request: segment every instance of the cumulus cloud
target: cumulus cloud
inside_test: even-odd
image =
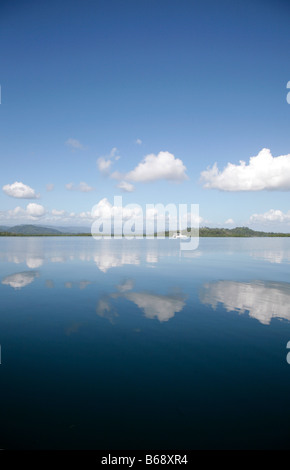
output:
[[[115,147],[113,147],[109,155],[105,156],[102,156],[97,159],[97,165],[100,172],[104,174],[108,174],[111,167],[114,161],[120,160],[120,156],[118,154],[118,149]]]
[[[8,184],[3,186],[3,189],[2,187],[4,193],[11,197],[17,198],[32,199],[40,197],[35,193],[35,190],[21,182],[16,181],[12,184]]]
[[[60,210],[52,209],[51,213],[52,215],[57,217],[64,216],[66,212],[64,211],[66,210]]]
[[[125,181],[122,181],[116,186],[120,189],[125,192],[133,192],[135,188],[133,187],[135,186],[130,183]]]
[[[112,217],[122,217],[123,220],[129,219],[133,217],[142,217],[142,210],[140,206],[129,205],[124,207],[115,205],[114,206],[109,202],[107,198],[103,198],[101,201],[92,208],[91,215],[93,218],[97,218],[101,217],[104,219],[109,219]]]
[[[151,154],[147,155],[135,168],[126,175],[126,179],[137,182],[147,182],[159,180],[166,180],[178,182],[188,179],[186,173],[186,168],[181,159],[175,158],[174,155],[166,151],[162,151],[157,154],[159,155]]]
[[[67,190],[85,192],[90,192],[94,190],[94,188],[90,186],[85,182],[80,182],[80,184],[78,185],[74,185],[72,182],[65,185],[65,186]]]
[[[79,191],[84,192],[90,192],[94,190],[94,188],[90,186],[86,183],[84,182],[80,182],[80,183],[78,187]]]
[[[238,165],[230,163],[221,171],[218,168],[216,162],[214,165],[201,173],[201,179],[204,183],[204,187],[228,191],[248,191],[271,190],[290,190],[290,154],[276,157],[273,157],[269,149],[263,148],[258,155],[251,157],[248,164],[244,161],[240,161]]]
[[[192,210],[192,211],[185,214],[181,217],[179,218],[180,228],[181,229],[185,229],[189,227],[199,227],[204,221],[204,220],[199,214],[199,209],[197,205],[194,205],[195,209]]]
[[[234,224],[234,220],[231,218],[230,218],[225,221],[225,225],[233,225]]]
[[[26,220],[24,219],[31,220],[36,220],[46,214],[46,210],[45,209],[42,205],[34,203],[30,203],[24,208],[17,206],[16,208],[6,211],[0,211],[0,219],[11,220]]]
[[[45,213],[46,212],[44,207],[42,205],[34,203],[29,203],[26,208],[26,214],[31,217],[35,218],[42,217]]]
[[[283,213],[281,210],[277,210],[271,209],[270,210],[262,214],[258,214],[256,213],[250,216],[250,223],[254,223],[261,222],[261,223],[268,222],[290,222],[290,211],[286,212],[288,213]]]
[[[99,170],[103,173],[107,173],[109,170],[112,164],[112,161],[110,159],[103,157],[99,157],[97,161],[97,165]]]
[[[65,143],[67,146],[74,150],[78,149],[79,150],[83,150],[85,147],[81,144],[79,140],[73,138],[69,138]]]

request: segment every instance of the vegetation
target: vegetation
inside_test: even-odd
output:
[[[211,237],[290,237],[290,233],[283,233],[269,232],[255,231],[247,227],[237,227],[232,229],[224,228],[216,228],[202,227],[198,230],[189,228],[188,230],[183,230],[182,233],[190,236]],[[53,228],[43,227],[32,225],[19,225],[21,226],[9,227],[0,227],[0,236],[12,237],[19,236],[88,236],[86,237],[92,236],[91,233],[65,233]],[[167,237],[172,237],[174,233],[168,231],[162,234]],[[155,237],[163,235],[160,233],[154,233]],[[146,235],[138,235],[141,238]]]
[[[269,232],[255,231],[247,227],[237,227],[233,229],[223,228],[216,228],[202,227],[198,229],[190,228],[186,230],[182,230],[181,233],[188,236],[211,237],[290,237],[290,233],[281,233]],[[169,233],[168,231],[164,233],[166,237],[173,237],[174,232],[170,231]],[[154,235],[157,236],[157,234]]]
[[[290,233],[279,233],[271,232],[255,231],[247,227],[237,227],[232,229],[222,228],[213,228],[203,227],[199,229],[199,236],[202,237],[289,237]],[[186,233],[186,231],[183,232]],[[187,234],[190,235],[190,233]]]

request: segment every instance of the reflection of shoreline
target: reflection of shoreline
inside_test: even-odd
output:
[[[200,299],[201,303],[210,305],[214,310],[220,302],[227,311],[235,311],[242,314],[248,311],[249,316],[256,319],[264,325],[269,325],[273,318],[277,318],[290,321],[290,283],[263,281],[243,282],[229,281],[218,281],[204,284],[200,291]]]

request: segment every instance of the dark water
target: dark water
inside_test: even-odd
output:
[[[286,360],[290,338],[290,239],[202,239],[196,251],[180,251],[179,240],[95,240],[88,238],[31,238],[0,238],[0,288],[1,298],[0,334],[1,354],[0,377],[0,447],[6,449],[170,449],[290,448],[290,365]]]

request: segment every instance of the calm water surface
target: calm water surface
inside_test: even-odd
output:
[[[1,357],[0,374],[0,448],[9,449],[154,449],[290,448],[290,365],[286,360],[290,338],[290,239],[201,239],[198,250],[181,252],[179,240],[98,240],[82,237],[0,238],[0,281],[1,303],[0,330]]]

